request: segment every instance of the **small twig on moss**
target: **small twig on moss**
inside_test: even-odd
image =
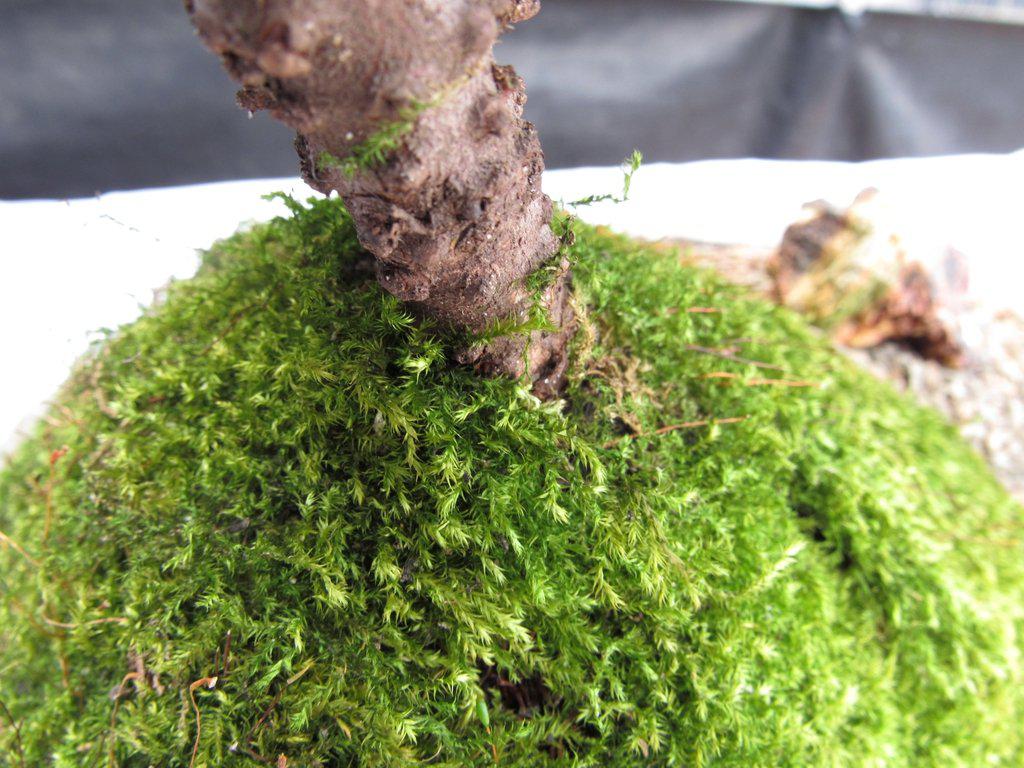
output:
[[[745,383],[752,386],[760,386],[764,385],[773,386],[779,386],[796,388],[805,387],[816,388],[820,385],[816,382],[804,380],[775,379],[767,378],[754,378],[746,381]]]
[[[427,765],[431,764],[441,753],[443,750],[443,745],[439,745],[433,754],[424,760],[421,764]]]
[[[92,371],[88,377],[89,388],[83,389],[83,394],[91,394],[100,412],[109,418],[116,420],[120,418],[118,414],[109,404],[100,385],[100,381],[105,371],[106,359],[109,355],[110,345],[104,345],[92,362]]]
[[[8,535],[0,531],[0,543],[16,551],[32,565],[37,568],[41,566],[41,563],[30,555],[27,552],[24,548]]]
[[[71,690],[70,675],[70,665],[65,655],[61,651],[58,656],[58,663],[60,668],[63,687],[67,690]]]
[[[221,652],[219,648],[215,660],[214,668],[220,670],[219,677],[222,679],[226,678],[229,670],[232,633],[230,629],[226,633],[226,637],[223,652]]]
[[[85,470],[92,470],[100,460],[106,456],[114,446],[114,444],[111,440],[107,440],[89,456],[84,465]]]
[[[625,440],[658,436],[679,430],[722,424],[733,424],[745,421],[751,417],[747,416],[698,420],[665,426],[650,432],[642,432],[620,436],[605,443],[602,448],[608,449]]]
[[[739,379],[741,375],[731,372],[715,371],[713,372],[709,372],[701,375],[700,378],[705,379]]]
[[[75,415],[73,411],[66,405],[62,403],[55,404],[57,410],[66,421],[67,424],[73,424],[80,427],[84,425],[83,420]],[[54,426],[61,426],[61,424],[55,420],[48,420],[48,423]]]
[[[270,703],[250,730],[245,739],[246,743],[250,742],[252,738],[261,727],[279,702],[286,690],[305,675],[314,665],[314,661],[310,660],[302,669],[287,679],[282,687],[274,697]]]
[[[236,743],[231,745],[228,750],[231,752],[241,752],[257,762],[267,765],[272,765],[274,764],[272,760],[259,754],[250,748]]]
[[[200,356],[204,356],[230,333],[238,322],[246,315],[256,309],[264,308],[268,305],[269,299],[265,297],[262,301],[255,302],[240,308],[230,315],[224,327],[200,352]]]
[[[23,747],[20,729],[20,725],[15,719],[4,701],[0,698],[0,710],[11,724],[14,731],[16,748],[21,768],[25,767],[24,749]]]
[[[676,430],[693,428],[721,424],[731,424],[743,422],[751,417],[747,414],[746,416],[715,419],[700,420],[661,427],[653,432],[652,435],[657,436],[669,433]]]
[[[45,503],[45,509],[44,526],[42,536],[42,541],[44,548],[49,536],[53,519],[53,513],[52,496],[56,478],[56,465],[59,460],[68,453],[69,449],[66,445],[53,451],[49,458],[49,477],[44,491]]]
[[[694,306],[685,308],[685,312],[691,314],[719,314],[721,310],[715,307]]]
[[[683,348],[690,351],[711,355],[735,362],[751,365],[760,368],[781,371],[785,370],[779,366],[739,356],[732,351],[712,348],[699,345],[688,344]]]
[[[116,420],[120,418],[116,410],[110,406],[103,393],[99,388],[93,389],[93,394],[97,407],[101,413],[111,419]]]
[[[216,685],[218,678],[214,677],[205,677],[197,680],[190,684],[188,691],[190,701],[195,714],[196,726],[196,735],[189,765],[189,768],[193,768],[198,752],[201,735],[201,715],[195,697],[195,690],[204,685],[212,690]]]
[[[106,624],[125,624],[129,623],[129,619],[125,617],[106,617],[90,620],[76,624],[72,623],[59,622],[43,615],[43,621],[52,626],[64,629],[72,630],[78,628]]]
[[[818,383],[813,381],[764,378],[755,378],[744,380],[740,374],[729,372],[716,371],[703,374],[700,378],[707,379],[716,379],[741,380],[741,383],[751,386],[772,386],[795,387],[819,387]]]
[[[780,341],[765,338],[753,337],[747,336],[745,337],[738,337],[721,340],[719,343],[726,347],[730,347],[755,344],[768,346],[769,345],[778,345]]]
[[[12,596],[10,599],[10,608],[16,613],[24,617],[35,631],[47,637],[54,638],[60,637],[59,634],[50,630],[38,622],[32,612],[28,611],[18,599]]]
[[[125,675],[115,690],[113,695],[114,703],[110,720],[108,754],[108,765],[112,768],[116,768],[116,757],[115,753],[116,745],[116,739],[114,733],[116,725],[116,719],[121,697],[124,693],[124,687],[129,681],[136,680],[142,677],[139,672],[132,672]]]

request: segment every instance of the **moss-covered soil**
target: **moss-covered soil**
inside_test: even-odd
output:
[[[541,404],[517,381],[483,380],[446,362],[444,342],[411,319],[368,275],[349,220],[337,202],[322,201],[214,247],[196,279],[175,285],[145,318],[112,334],[77,370],[49,416],[0,476],[0,761],[5,766],[518,766],[979,766],[1024,764],[1022,514],[950,427],[845,363],[793,316],[629,241],[577,226],[575,285],[583,323],[565,403]]]

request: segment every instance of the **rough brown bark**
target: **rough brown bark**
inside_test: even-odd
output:
[[[543,159],[535,128],[521,117],[525,96],[523,84],[510,68],[496,65],[491,50],[500,33],[513,22],[529,18],[539,10],[539,0],[186,0],[186,6],[203,42],[220,55],[230,74],[242,84],[239,103],[250,110],[266,109],[295,129],[303,176],[321,192],[338,191],[353,216],[361,242],[377,259],[380,284],[419,313],[451,329],[479,333],[496,321],[525,317],[533,298],[523,280],[556,256],[559,245],[549,226],[552,208],[540,187]],[[566,341],[573,322],[564,273],[545,291],[544,302],[557,331],[503,339],[460,353],[460,359],[489,374],[531,375],[539,395],[556,393],[564,374]],[[365,161],[366,149],[390,132],[394,139],[374,162]]]
[[[775,300],[808,316],[813,322],[826,328],[838,343],[855,348],[872,348],[886,341],[898,341],[913,348],[921,356],[955,368],[963,362],[964,348],[950,304],[959,301],[966,288],[966,272],[956,252],[947,253],[939,270],[930,270],[906,250],[898,233],[884,226],[878,214],[879,202],[876,190],[864,190],[849,208],[841,211],[821,202],[806,206],[804,218],[788,228],[778,250],[767,265]]]

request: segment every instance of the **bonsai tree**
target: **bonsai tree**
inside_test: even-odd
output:
[[[534,127],[521,117],[526,93],[512,67],[496,65],[492,49],[501,31],[536,14],[540,0],[370,1],[319,0],[315,2],[215,0],[187,0],[186,6],[203,41],[220,56],[231,75],[243,86],[237,99],[248,110],[267,109],[297,131],[296,145],[305,181],[323,193],[337,192],[351,215],[362,246],[375,257],[380,285],[420,315],[452,330],[480,334],[501,322],[526,320],[536,299],[527,281],[541,267],[558,261],[558,242],[551,229],[552,204],[540,189],[544,160]],[[566,349],[572,323],[564,268],[545,287],[541,302],[552,329],[530,333],[527,340],[509,334],[461,351],[460,357],[484,372],[517,376],[527,372],[541,395],[551,397],[561,385],[567,362]]]
[[[285,201],[291,214],[212,245],[196,277],[176,284],[136,322],[116,330],[81,361],[47,415],[0,472],[0,764],[7,766],[363,768],[413,766],[1015,766],[1024,762],[1024,562],[1021,511],[951,427],[853,367],[801,320],[659,250],[570,221],[541,195],[537,138],[520,116],[523,86],[489,52],[500,29],[536,11],[534,3],[417,0],[196,0],[189,6],[201,35],[243,83],[243,105],[269,108],[296,127],[304,174],[315,187],[341,196]]]

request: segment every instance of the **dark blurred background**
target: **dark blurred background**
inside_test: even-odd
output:
[[[635,146],[652,162],[744,156],[854,160],[880,157],[1013,150],[1024,146],[1024,24],[928,14],[877,12],[848,15],[833,7],[810,8],[783,4],[705,0],[545,0],[542,13],[502,39],[498,59],[515,64],[528,83],[528,116],[538,124],[549,167],[616,164]],[[180,0],[0,0],[0,197],[73,197],[107,190],[298,173],[289,131],[262,114],[251,120],[233,104],[234,86],[192,33]],[[999,0],[949,0],[967,5],[990,4]]]

